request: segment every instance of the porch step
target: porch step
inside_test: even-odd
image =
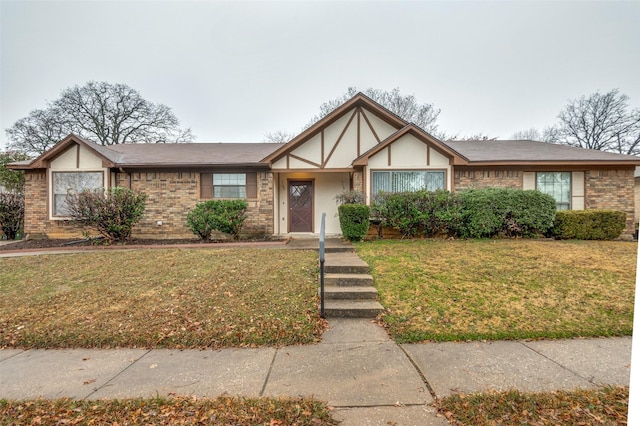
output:
[[[343,253],[325,253],[325,273],[330,274],[336,273],[349,274],[369,274],[369,267],[355,252],[345,252]]]
[[[378,302],[369,300],[360,301],[346,300],[325,300],[325,316],[333,318],[374,318],[383,311],[383,307]]]
[[[339,273],[325,273],[325,286],[331,286],[346,287],[353,286],[358,287],[369,286],[373,286],[373,277],[369,274]]]
[[[374,287],[368,286],[349,287],[339,286],[325,286],[325,305],[328,300],[376,300],[378,295],[377,291]]]

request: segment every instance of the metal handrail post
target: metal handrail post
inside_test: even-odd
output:
[[[324,275],[325,253],[325,219],[326,213],[323,212],[322,214],[320,235],[319,244],[319,251],[320,273],[320,293],[321,303],[320,314],[322,318],[325,318],[324,299],[325,299],[324,288]]]

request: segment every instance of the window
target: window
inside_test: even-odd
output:
[[[66,204],[68,194],[80,192],[83,190],[94,190],[103,188],[103,172],[53,172],[53,216],[68,216],[68,212]]]
[[[536,175],[536,189],[539,191],[554,197],[556,201],[556,206],[557,210],[569,210],[571,207],[571,172],[538,172]]]
[[[374,171],[372,174],[372,193],[376,194],[380,192],[409,192],[423,190],[434,191],[440,189],[445,189],[445,171]]]
[[[246,174],[234,173],[232,174],[213,174],[213,198],[246,198]]]
[[[257,198],[257,177],[256,173],[201,173],[201,198],[204,199],[218,198],[223,199],[253,199]]]

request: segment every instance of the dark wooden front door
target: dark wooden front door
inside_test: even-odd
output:
[[[289,232],[313,232],[313,181],[289,181]]]

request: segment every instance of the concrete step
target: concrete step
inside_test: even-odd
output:
[[[346,252],[342,253],[325,253],[325,273],[347,273],[356,274],[361,273],[365,274],[369,273],[369,266],[356,254],[352,252]]]
[[[343,286],[351,287],[356,286],[360,287],[365,286],[373,286],[373,277],[369,274],[355,273],[325,273],[325,286],[336,286],[345,287]]]
[[[329,318],[374,318],[383,311],[382,305],[375,301],[360,301],[338,300],[325,300],[325,316]]]
[[[378,293],[376,289],[370,286],[345,287],[343,286],[325,286],[325,301],[330,300],[376,300]]]

